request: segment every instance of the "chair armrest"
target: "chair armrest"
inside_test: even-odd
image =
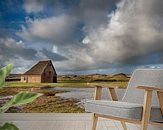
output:
[[[141,122],[144,126],[145,125],[149,124],[150,118],[151,108],[152,100],[152,96],[153,90],[151,89],[147,89],[149,90],[145,89],[144,98],[143,110],[142,114],[142,118]]]
[[[144,123],[148,123],[150,119],[151,107],[152,99],[152,95],[153,91],[156,91],[157,93],[158,98],[162,114],[163,114],[163,101],[162,103],[163,99],[163,89],[157,87],[145,86],[139,86],[136,88],[145,90],[144,101],[143,109],[142,124]]]
[[[113,101],[118,101],[118,98],[116,93],[115,88],[119,88],[118,87],[108,86],[106,86],[108,89],[110,96]],[[95,89],[94,100],[100,100],[102,95],[102,88],[105,88],[102,86],[95,86]]]
[[[151,93],[151,98],[152,96],[152,92],[155,91],[157,92],[157,94],[159,102],[161,109],[162,115],[163,113],[163,101],[162,103],[163,99],[163,89],[162,88],[154,87],[149,86],[151,87],[147,86],[139,86],[136,88],[145,90],[146,95]],[[147,95],[145,99],[147,99],[150,97],[147,98]],[[147,100],[146,102],[148,102]],[[145,101],[144,100],[144,102],[145,102]]]
[[[87,85],[91,87],[99,87],[106,88],[110,88],[123,89],[127,89],[125,87],[121,86],[111,86],[107,83],[89,83],[88,81]]]
[[[163,89],[161,88],[148,86],[138,86],[137,89],[142,89],[146,91],[154,91],[163,92]]]
[[[100,100],[101,99],[102,91],[102,86],[95,86],[94,101],[95,100]]]
[[[111,99],[114,101],[118,101],[118,98],[116,93],[115,88],[109,87],[108,88],[110,95]]]

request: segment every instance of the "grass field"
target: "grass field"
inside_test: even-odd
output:
[[[35,101],[27,105],[24,105],[22,109],[12,108],[7,111],[8,112],[12,112],[16,113],[23,112],[52,112],[67,113],[65,112],[74,113],[82,113],[84,112],[84,108],[78,105],[78,102],[80,105],[80,100],[72,98],[66,98],[54,96],[56,95],[54,94],[59,92],[54,92],[57,90],[39,89],[36,88],[45,87],[82,87],[86,88],[89,87],[93,87],[97,85],[108,86],[118,86],[124,88],[126,87],[128,82],[127,81],[111,82],[85,82],[79,81],[69,82],[63,81],[65,82],[51,83],[22,83],[19,81],[6,82],[5,86],[7,87],[5,88],[0,91],[0,95],[2,96],[3,95],[7,96],[10,95],[14,95],[20,91],[31,91],[43,93],[45,95],[39,98]],[[34,88],[35,88],[37,89],[33,89]]]
[[[106,85],[122,87],[126,87],[128,82],[126,81],[116,82],[118,81],[114,82],[90,82],[92,83],[86,82],[65,82],[49,83],[22,83],[18,81],[13,81],[11,82],[7,82],[5,83],[5,87],[92,87],[96,85]]]
[[[49,89],[41,89],[39,88],[48,87],[64,87],[85,88],[99,86],[113,86],[117,87],[126,88],[127,85],[130,78],[130,76],[125,74],[120,73],[122,74],[106,75],[99,74],[83,75],[65,75],[59,76],[57,77],[58,81],[57,83],[24,83],[20,82],[20,74],[19,77],[12,74],[5,84],[5,88],[0,91],[0,95],[3,96],[7,96],[14,95],[20,91],[30,91],[43,93],[44,95],[38,98],[38,99],[31,103],[27,105],[23,106],[24,107],[20,110],[16,108],[11,108],[13,109],[8,110],[8,112],[70,112],[74,113],[79,112],[84,112],[84,109],[79,99],[73,98],[65,98],[56,96],[55,94],[58,93],[66,92],[64,89],[61,91]],[[12,81],[15,80],[16,78],[16,81]]]
[[[93,87],[93,83],[95,85],[106,85],[115,86],[126,87],[128,82],[130,78],[130,76],[126,74],[121,73],[119,74],[110,75],[98,74],[80,75],[59,75],[57,78],[58,82],[56,83],[22,83],[19,81],[14,81],[6,82],[5,86],[8,87]],[[9,79],[20,79],[20,75],[16,76],[11,75]]]

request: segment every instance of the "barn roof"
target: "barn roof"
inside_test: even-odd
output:
[[[49,63],[52,64],[51,60],[46,60],[44,61],[40,61],[36,64],[30,69],[23,74],[25,75],[38,75],[42,74],[44,70]]]

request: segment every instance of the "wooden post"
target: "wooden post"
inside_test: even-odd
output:
[[[93,119],[92,126],[92,130],[96,130],[98,118],[99,117],[95,115],[97,114],[93,113]]]
[[[157,95],[158,97],[161,110],[161,111],[163,115],[163,92],[161,92],[157,91]]]
[[[142,126],[141,125],[141,130],[147,130],[148,124],[149,124],[151,109],[152,95],[152,90],[146,90],[145,93],[144,98],[143,113],[141,124]]]
[[[124,130],[127,130],[127,127],[124,121],[121,121],[121,124]]]
[[[95,90],[94,100],[100,100],[101,98],[101,94],[102,96],[101,92],[102,94],[102,87],[101,86],[97,86],[96,85]]]
[[[100,86],[96,86],[95,89],[94,100],[100,100],[101,99],[102,91],[102,87]],[[93,114],[93,119],[92,126],[92,130],[96,130],[97,125],[98,117],[94,112]]]
[[[118,97],[117,96],[114,88],[108,88],[109,90],[110,96],[113,101],[118,101]]]
[[[111,99],[114,101],[118,101],[118,96],[117,98],[116,92],[114,88],[108,88],[110,95]],[[127,127],[124,121],[121,121],[121,124],[124,130],[127,130]]]

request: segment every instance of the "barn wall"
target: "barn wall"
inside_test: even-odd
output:
[[[26,80],[25,76],[21,76],[21,82],[26,82]]]
[[[32,76],[28,76],[28,82],[31,83],[41,83],[41,76],[39,75],[30,75]]]
[[[23,75],[25,76],[21,76],[21,82],[32,83],[41,83],[41,75]]]
[[[47,67],[44,71],[42,75],[41,82],[44,83],[42,82],[47,82],[51,83],[56,82],[56,78],[54,77],[57,77],[56,73],[55,73],[51,64],[48,66]],[[55,80],[54,81],[54,79],[55,79]]]

